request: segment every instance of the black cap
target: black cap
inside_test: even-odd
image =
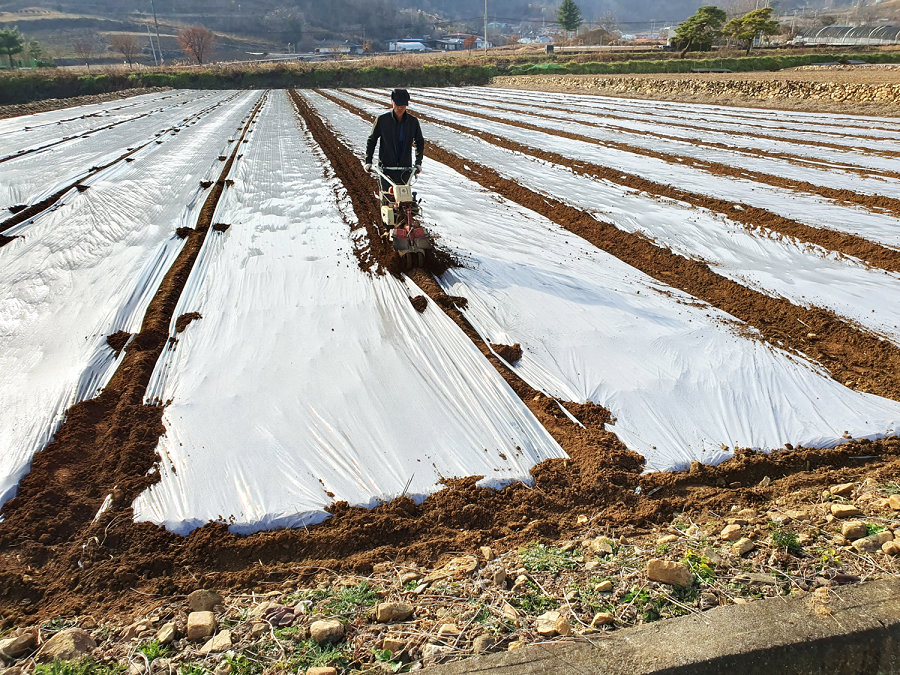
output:
[[[410,95],[406,89],[397,88],[392,91],[391,96],[391,100],[398,105],[407,105],[410,99]]]

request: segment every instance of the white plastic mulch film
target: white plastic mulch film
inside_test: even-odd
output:
[[[360,271],[353,251],[355,234],[338,207],[335,181],[323,177],[323,161],[283,92],[269,97],[215,214],[215,221],[229,224],[228,230],[208,237],[175,316],[195,311],[202,316],[179,334],[158,365],[147,397],[170,402],[163,415],[167,433],[160,441],[162,479],[134,502],[136,519],[153,521],[181,533],[222,516],[239,532],[312,523],[327,516],[324,508],[336,499],[367,506],[405,494],[416,499],[438,489],[443,478],[483,475],[482,484],[499,486],[514,480],[525,480],[532,465],[564,453],[467,337],[433,303],[420,315],[409,301],[422,291],[389,275],[371,277]]]
[[[440,488],[443,479],[477,475],[491,487],[526,479],[535,463],[566,455],[478,350],[432,301],[420,315],[409,300],[422,293],[411,281],[361,272],[353,250],[367,244],[350,205],[284,92],[269,92],[235,162],[213,219],[228,228],[210,231],[173,315],[170,342],[149,382],[148,402],[166,402],[157,482],[134,501],[135,517],[183,534],[209,521],[226,521],[236,532],[309,524],[323,519],[334,500],[370,506],[403,494],[418,499]],[[425,223],[464,264],[439,278],[445,292],[467,298],[466,318],[490,345],[520,343],[524,357],[512,367],[529,385],[561,401],[596,402],[613,412],[612,432],[646,459],[647,470],[683,469],[691,461],[720,462],[737,447],[834,446],[846,438],[879,438],[896,432],[900,403],[848,389],[815,364],[763,341],[733,317],[623,263],[547,219],[488,191],[452,169],[427,160],[420,183]],[[146,307],[182,245],[174,230],[195,224],[209,185],[219,173],[260,93],[175,91],[0,122],[0,157],[24,156],[0,162],[0,222],[16,207],[38,202],[75,181],[82,181],[50,210],[3,233],[15,238],[0,249],[0,505],[14,495],[17,483],[74,402],[96,395],[118,366],[106,335],[138,331]],[[900,145],[900,126],[892,120],[760,111],[615,99],[463,88],[414,92],[410,110],[677,187],[758,206],[814,226],[820,225],[900,248],[896,219],[880,211],[753,181],[719,176],[688,166],[510,125],[517,121],[645,148],[656,142],[671,154],[738,166],[867,195],[892,195],[897,183],[885,154]],[[484,164],[529,189],[572,205],[680,255],[704,260],[714,272],[760,292],[828,310],[894,344],[900,344],[900,276],[710,211],[583,176],[435,123],[426,123],[426,138],[468,161]],[[303,95],[360,159],[371,123],[313,92]],[[330,92],[372,113],[385,111],[385,91]],[[177,317],[194,312],[200,316],[178,332]],[[468,116],[475,103],[491,120]]]
[[[260,93],[244,93],[232,98],[231,102],[176,132],[171,130],[161,136],[135,137],[135,141],[154,140],[136,154],[133,162],[119,162],[84,182],[85,191],[71,190],[60,206],[3,233],[14,238],[0,249],[0,483],[0,506],[14,495],[18,480],[27,472],[32,456],[47,444],[69,406],[97,394],[113,374],[118,360],[105,338],[119,331],[138,332],[146,308],[183,243],[175,234],[177,227],[194,225],[207,194],[208,180],[215,179],[223,166],[219,159]],[[106,154],[108,149],[103,143],[96,152]],[[6,164],[0,164],[0,175],[5,175]],[[44,180],[54,181],[52,170]]]
[[[900,403],[849,389],[827,376],[821,368],[752,337],[734,318],[626,265],[542,217],[487,192],[461,175],[429,162],[419,184],[427,220],[449,250],[464,257],[467,266],[449,271],[440,279],[448,293],[468,298],[467,317],[489,342],[522,345],[524,356],[514,369],[534,387],[564,400],[600,402],[618,418],[610,430],[647,460],[648,469],[661,470],[686,467],[692,459],[714,464],[730,456],[734,447],[779,448],[788,443],[826,447],[841,443],[844,435],[875,438],[894,433],[900,416]],[[601,185],[542,162],[538,163],[432,124],[427,127],[430,140],[463,157],[489,166],[527,186],[586,207],[606,198]],[[604,205],[604,215],[627,231],[629,222],[660,219],[707,222],[708,236],[729,247],[730,231],[747,232],[738,226],[723,230],[718,220],[694,209],[647,198],[641,203],[624,201],[620,186]],[[307,95],[324,117],[351,139],[365,133],[369,123],[318,95]],[[767,237],[746,235],[743,257],[751,261]],[[331,91],[374,114],[385,106]],[[879,275],[884,292],[898,292],[897,276]],[[881,307],[881,312],[897,324],[896,307]],[[779,269],[789,288],[793,271],[786,265]],[[864,266],[844,261],[851,274]],[[774,255],[767,263],[778,271],[779,258]],[[847,288],[833,287],[831,296],[840,296]],[[816,264],[823,266],[815,251],[807,252]],[[875,284],[860,293],[875,293]]]

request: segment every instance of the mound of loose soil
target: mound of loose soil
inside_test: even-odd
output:
[[[510,364],[514,364],[522,358],[522,350],[520,344],[517,343],[513,345],[503,345],[497,344],[493,345],[494,350],[499,356]]]

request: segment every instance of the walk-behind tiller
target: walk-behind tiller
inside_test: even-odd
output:
[[[420,214],[420,206],[412,187],[417,171],[415,167],[373,167],[373,172],[382,178],[389,185],[387,190],[382,189],[383,184],[379,181],[379,190],[383,228],[381,233],[393,246],[400,256],[402,270],[408,270],[424,266],[426,253],[432,246],[432,240],[423,227],[416,222]],[[397,183],[384,172],[399,172],[405,182]]]

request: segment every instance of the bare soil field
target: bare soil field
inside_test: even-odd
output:
[[[817,112],[846,113],[877,116],[900,116],[900,67],[892,64],[859,66],[808,66],[775,72],[666,74],[523,76],[495,78],[494,86],[513,88],[602,95],[655,100],[674,100],[686,102]],[[846,105],[852,101],[852,110]]]
[[[407,275],[422,294],[407,298],[420,314],[439,311],[568,457],[533,465],[530,485],[519,481],[501,490],[479,485],[480,475],[444,479],[445,488],[418,502],[405,495],[366,509],[333,497],[325,522],[242,535],[229,530],[227,513],[183,536],[151,522],[135,522],[135,500],[162,480],[160,438],[174,434],[167,405],[147,405],[146,394],[161,354],[191,349],[192,332],[213,319],[211,311],[180,313],[179,307],[209,241],[223,248],[248,223],[216,220],[228,193],[245,187],[233,172],[277,134],[260,128],[276,116],[272,101],[281,95],[293,136],[309,145],[316,175],[326,175],[343,210],[333,239],[353,237],[347,265],[370,281],[405,281],[394,250],[379,234],[380,212],[357,145],[383,103],[371,90],[255,94],[238,128],[218,132],[229,150],[214,158],[215,177],[205,181],[195,220],[176,229],[183,243],[133,332],[112,331],[98,339],[122,358],[100,394],[71,406],[50,442],[37,452],[0,520],[0,651],[15,675],[46,670],[56,636],[78,635],[82,646],[68,655],[89,658],[89,668],[128,669],[130,674],[247,675],[331,666],[338,672],[398,672],[487,651],[515,649],[542,640],[590,640],[607,631],[771,596],[810,595],[822,608],[841,585],[900,574],[900,438],[868,440],[837,432],[838,447],[725,448],[735,455],[713,467],[694,460],[677,471],[645,472],[647,461],[617,436],[617,419],[605,405],[548,395],[517,364],[533,345],[490,343],[472,307],[478,298],[452,294],[446,279],[481,265],[442,241],[426,266]],[[895,131],[875,124],[863,130],[851,152],[839,133],[812,135],[766,119],[743,124],[741,152],[772,161],[749,170],[718,161],[685,159],[665,123],[657,126],[653,150],[626,134],[627,116],[613,112],[558,130],[538,121],[554,107],[538,99],[532,121],[514,118],[519,103],[499,97],[460,112],[466,98],[486,93],[451,91],[412,103],[429,139],[425,169],[467,176],[466,191],[488,194],[491,203],[520,207],[546,226],[630,266],[651,280],[651,293],[702,313],[727,312],[736,326],[732,337],[813,365],[821,382],[866,398],[900,402],[900,346],[812,298],[799,302],[721,272],[712,261],[624,226],[612,210],[594,211],[567,193],[550,194],[509,172],[528,162],[569,179],[619,191],[615,205],[636,194],[650,207],[683,208],[682,227],[699,214],[718,214],[716,230],[725,242],[729,229],[752,232],[828,264],[836,261],[884,274],[884,289],[892,288],[900,267],[900,251],[865,232],[850,233],[802,222],[799,215],[712,194],[713,181],[751,181],[755,188],[875,219],[896,217],[900,204],[886,187],[900,177],[892,168],[845,170],[863,186],[879,181],[873,194],[789,176],[811,163],[800,154],[811,146],[886,167],[898,154],[878,141]],[[138,172],[150,151],[189,137],[235,102],[230,99],[194,114],[171,135],[151,135],[141,152],[128,145],[111,165],[90,169]],[[707,191],[571,154],[571,146],[701,172]],[[88,200],[109,186],[76,173],[73,183],[35,206],[28,219],[51,215],[78,193]],[[36,238],[27,221],[0,222],[0,253],[23,252]],[[40,148],[3,159],[0,170],[22,159],[40,161]],[[822,83],[820,71],[794,71],[798,83]],[[477,155],[443,139],[472,139]],[[736,79],[708,73],[696,81],[733,83]],[[728,144],[702,141],[711,150],[739,153]],[[589,134],[611,127],[616,140],[599,140]],[[758,153],[751,144],[776,142],[777,148]],[[343,408],[339,420],[350,420],[363,411]],[[491,210],[484,210],[484,225],[498,227]],[[457,214],[476,210],[474,196]],[[845,101],[836,112],[860,112]],[[224,473],[215,487],[231,490]],[[895,69],[886,84],[900,84]]]

